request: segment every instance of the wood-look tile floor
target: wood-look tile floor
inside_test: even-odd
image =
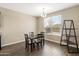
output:
[[[78,56],[79,54],[79,53],[75,54],[77,53],[70,53],[72,54],[67,53],[66,49],[67,51],[67,48],[63,46],[61,46],[58,44],[53,42],[45,41],[45,43],[44,47],[40,48],[39,50],[37,49],[32,52],[27,52],[27,50],[25,50],[25,43],[24,42],[11,45],[7,46],[2,48],[2,50],[0,50],[0,56]]]

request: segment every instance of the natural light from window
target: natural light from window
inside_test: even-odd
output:
[[[52,34],[56,33],[60,33],[61,27],[61,15],[57,15],[57,16],[48,17],[44,19],[44,26],[46,33],[54,33]]]

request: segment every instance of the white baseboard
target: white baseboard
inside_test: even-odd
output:
[[[20,41],[19,41],[7,44],[2,45],[2,47],[14,44],[24,42],[24,40]]]
[[[47,41],[55,42],[56,43],[60,44],[60,42],[58,41],[48,39]],[[74,45],[70,45],[70,46],[75,48],[75,46]],[[78,47],[79,49],[79,46]]]
[[[24,40],[20,41],[19,41],[7,44],[2,45],[2,47],[14,44],[24,42]],[[60,42],[58,41],[48,39],[47,41],[55,42],[56,43],[60,44]],[[73,45],[72,47],[74,47]]]
[[[48,39],[47,41],[49,41],[54,42],[59,44],[60,42],[53,40]]]

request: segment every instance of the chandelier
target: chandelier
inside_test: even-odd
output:
[[[41,17],[45,18],[47,16],[45,12],[45,8],[44,7],[41,15]]]

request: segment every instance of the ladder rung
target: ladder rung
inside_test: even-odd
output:
[[[63,20],[66,21],[74,21],[72,20]]]
[[[70,46],[71,44],[76,45],[76,43],[69,41],[68,41]],[[66,38],[65,40],[61,40],[65,43],[67,43],[67,42]]]
[[[77,36],[69,35],[71,36],[66,36],[69,37],[75,37]]]
[[[74,30],[74,28],[62,28],[65,30]]]
[[[74,35],[68,35],[67,33],[67,37],[77,37]],[[64,34],[61,36],[66,36],[66,34]]]
[[[69,41],[68,41],[70,46],[70,44],[76,45],[76,43]]]

